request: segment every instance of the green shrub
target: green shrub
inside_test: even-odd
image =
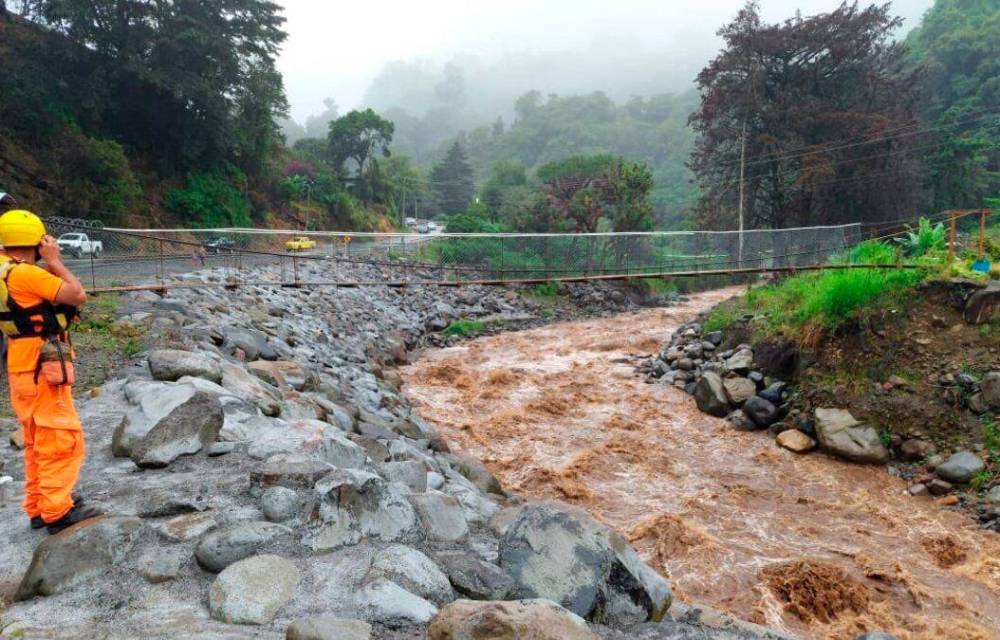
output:
[[[142,189],[132,171],[128,160],[121,145],[113,141],[90,138],[78,132],[71,132],[65,136],[58,152],[59,173],[62,177],[67,201],[71,202],[77,216],[82,214],[88,217],[99,218],[107,224],[113,224],[123,221],[129,212],[142,196]]]
[[[209,171],[190,174],[185,188],[172,190],[166,194],[165,203],[168,209],[181,217],[184,221],[201,228],[238,227],[251,227],[250,205],[237,185],[245,183],[246,177],[238,170],[230,165]]]
[[[906,236],[896,240],[905,248],[907,255],[914,257],[923,256],[932,251],[943,249],[945,245],[946,231],[943,223],[932,225],[928,218],[921,217],[916,230],[907,225],[908,230]]]
[[[558,284],[554,282],[547,282],[542,284],[538,284],[533,287],[534,294],[543,297],[556,297],[558,293]]]
[[[483,322],[467,319],[462,319],[452,322],[444,331],[445,335],[467,337],[476,335],[482,332],[485,326]]]

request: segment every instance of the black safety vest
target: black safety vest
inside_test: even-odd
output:
[[[65,333],[77,316],[77,308],[66,305],[58,305],[45,301],[29,307],[23,307],[16,302],[10,294],[8,286],[8,278],[13,269],[21,263],[7,258],[0,261],[0,332],[11,339],[30,337],[43,338],[57,337]]]

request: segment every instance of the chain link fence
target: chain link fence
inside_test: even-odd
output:
[[[670,232],[566,234],[444,234],[305,232],[249,229],[124,229],[103,227],[99,223],[51,218],[45,220],[51,234],[59,238],[68,264],[90,288],[161,283],[214,267],[228,282],[248,282],[261,276],[263,266],[276,284],[303,284],[349,279],[378,283],[548,280],[567,277],[630,276],[799,267],[823,264],[833,255],[864,239],[865,234],[860,224],[737,232]]]

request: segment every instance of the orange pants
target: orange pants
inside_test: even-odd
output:
[[[73,403],[70,386],[52,386],[42,378],[35,382],[33,372],[9,373],[12,404],[15,413],[24,430],[25,447],[24,452],[26,483],[24,509],[30,518],[40,516],[47,523],[55,522],[64,516],[74,505],[71,495],[76,484],[84,461],[85,451],[82,428]]]

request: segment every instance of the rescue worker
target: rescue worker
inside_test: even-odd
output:
[[[35,214],[24,210],[13,210],[0,215],[0,244],[4,245],[0,259],[0,328],[7,339],[7,365],[13,411],[24,430],[24,454],[26,482],[24,507],[33,529],[48,528],[49,533],[57,533],[67,527],[100,514],[98,510],[85,505],[73,493],[84,459],[84,441],[81,424],[74,407],[71,390],[73,379],[72,351],[67,330],[76,315],[76,309],[86,301],[86,294],[79,280],[63,264],[57,242],[47,234],[43,223]],[[37,267],[38,260],[44,260],[45,268]]]

